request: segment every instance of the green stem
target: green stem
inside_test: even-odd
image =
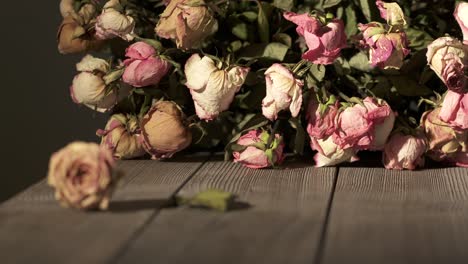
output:
[[[270,147],[275,137],[276,132],[279,128],[279,127],[281,120],[279,119],[278,118],[275,122],[271,131],[271,133],[268,140],[267,144],[267,148],[271,148]]]

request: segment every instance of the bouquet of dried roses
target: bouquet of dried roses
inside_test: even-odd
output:
[[[69,91],[74,102],[110,115],[107,125],[96,132],[102,139],[101,145],[116,159],[148,158],[165,159],[187,148],[197,151],[225,150],[227,158],[251,168],[271,167],[281,163],[286,153],[313,156],[316,166],[330,166],[358,160],[359,151],[383,151],[383,162],[387,169],[413,169],[424,166],[425,157],[452,165],[468,167],[468,3],[448,0],[400,0],[393,2],[376,0],[120,0],[61,0],[60,7],[63,20],[58,33],[58,49],[62,54],[87,53],[76,66],[77,73]]]

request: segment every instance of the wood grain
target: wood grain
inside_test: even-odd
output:
[[[413,172],[403,171],[390,171],[379,168],[340,168],[326,235],[323,256],[321,263],[387,263],[391,264],[398,263],[468,263],[468,253],[466,249],[468,244],[468,170],[459,168],[433,169]]]
[[[174,193],[202,164],[207,157],[206,155],[166,162],[148,161],[125,161],[119,163],[118,168],[124,171],[126,176],[122,180],[121,185],[113,198],[108,212],[96,212],[86,213],[60,208],[54,200],[52,191],[43,181],[12,199],[0,207],[0,258],[2,263],[101,263],[110,261],[133,237],[137,235]]]
[[[143,234],[124,252],[115,259],[119,263],[133,263],[137,258],[139,263],[290,263],[313,263],[316,251],[321,237],[321,233],[334,180],[336,169],[332,168],[318,169],[312,168],[309,162],[288,163],[289,169],[268,170],[255,170],[247,169],[238,164],[228,163],[218,160],[213,160],[205,164],[183,188],[181,193],[188,196],[203,190],[214,188],[232,192],[238,195],[238,200],[249,204],[248,208],[241,206],[236,210],[225,213],[210,212],[199,209],[180,208],[162,211],[148,226]]]

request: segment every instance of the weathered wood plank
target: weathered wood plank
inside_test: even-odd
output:
[[[161,207],[202,164],[207,157],[206,155],[167,162],[145,161],[125,161],[119,163],[119,168],[125,172],[125,176],[111,203],[109,212],[98,212],[86,213],[60,208],[54,200],[52,191],[44,182],[40,183],[9,201],[0,207],[0,258],[2,263],[101,263],[110,261],[125,244],[139,233],[146,223],[155,216]]]
[[[443,263],[468,263],[468,252],[466,248],[468,241],[468,170],[459,168],[433,169],[413,172],[390,171],[379,168],[340,168],[326,235],[322,263],[326,264],[335,263]]]
[[[310,162],[288,163],[288,169],[270,170],[255,170],[247,169],[237,164],[215,160],[206,163],[183,188],[181,192],[187,196],[207,189],[214,188],[232,192],[238,196],[240,202],[247,202],[250,207],[242,206],[237,210],[224,213],[209,212],[199,209],[182,208],[163,210],[147,227],[142,235],[115,259],[118,263],[150,263],[265,263],[313,263],[316,251],[321,237],[321,233],[334,180],[336,169],[332,168],[318,169],[312,168]]]

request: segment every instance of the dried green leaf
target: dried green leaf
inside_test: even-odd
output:
[[[192,207],[199,208],[214,210],[221,212],[225,212],[229,210],[235,199],[235,197],[232,193],[214,189],[210,189],[199,193],[192,197],[188,198],[181,196],[176,196],[176,201],[178,206],[185,205]]]

